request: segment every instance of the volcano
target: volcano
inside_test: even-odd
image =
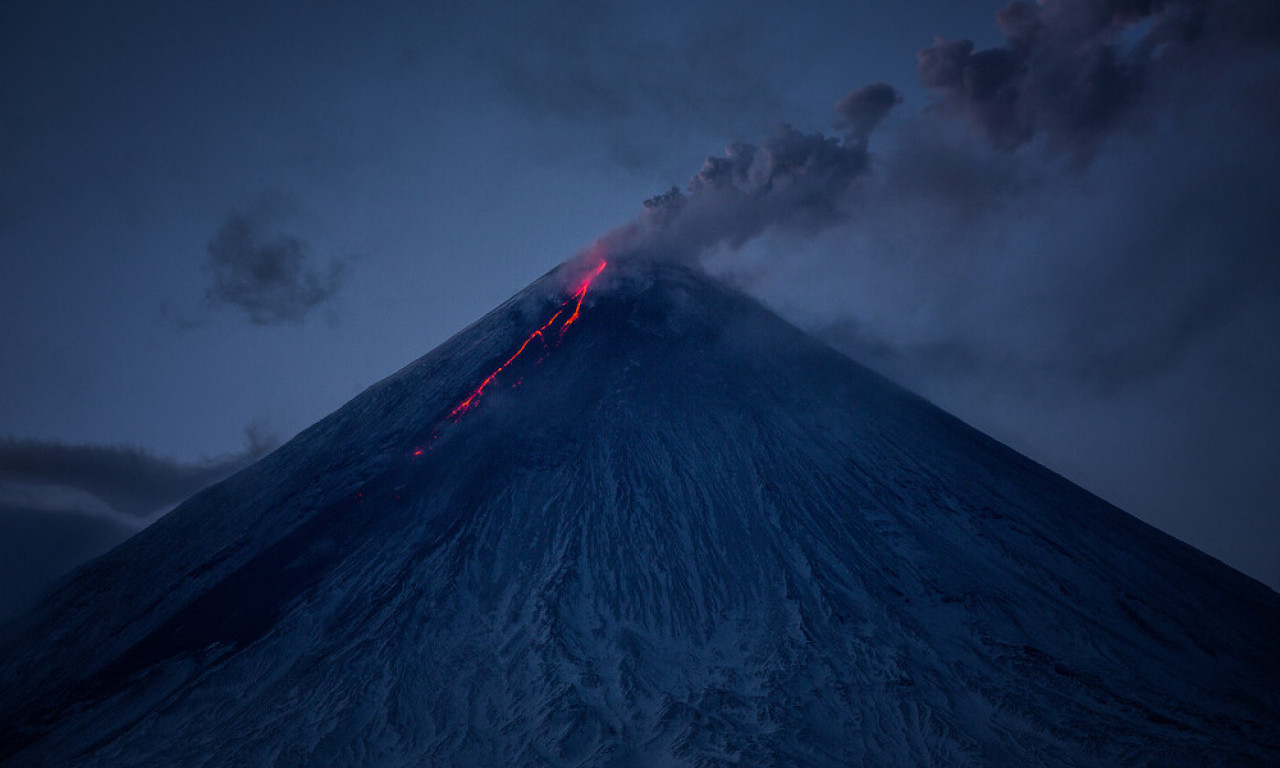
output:
[[[5,766],[957,766],[1276,765],[1280,747],[1280,595],[1106,503],[799,331],[744,294],[686,266],[613,262],[559,267],[440,347],[371,388],[252,467],[197,495],[155,524],[63,580],[35,610],[8,627],[0,647],[0,761]]]

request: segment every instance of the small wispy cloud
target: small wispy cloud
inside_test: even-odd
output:
[[[0,439],[0,501],[19,502],[28,507],[88,506],[76,500],[94,499],[120,519],[147,519],[257,460],[275,446],[276,439],[251,426],[246,432],[247,446],[237,454],[188,463],[157,455],[141,447],[127,446],[71,444],[56,441]]]
[[[266,196],[250,207],[231,211],[208,243],[204,271],[210,282],[204,299],[209,307],[226,307],[241,311],[255,325],[300,324],[315,310],[332,301],[342,287],[349,273],[347,260],[332,260],[326,265],[317,265],[308,244],[299,237],[277,231],[276,227],[288,207],[277,197]]]

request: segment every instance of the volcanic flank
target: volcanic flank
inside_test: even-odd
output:
[[[808,337],[747,297],[687,268],[611,259],[557,269],[423,358],[371,388],[255,465],[195,497],[109,554],[76,571],[0,643],[0,749],[4,765],[203,766],[1057,765],[1275,765],[1280,745],[1280,595],[1127,515]]]

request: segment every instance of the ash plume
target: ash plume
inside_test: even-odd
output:
[[[1011,150],[1040,136],[1083,159],[1095,153],[1107,134],[1124,123],[1129,114],[1142,106],[1145,95],[1161,86],[1191,60],[1239,47],[1275,48],[1280,39],[1280,6],[1269,0],[1050,0],[1039,4],[1017,0],[996,13],[996,21],[1007,42],[1001,46],[976,51],[972,40],[939,38],[918,53],[917,69],[921,84],[941,95],[940,109],[972,122],[996,146]]]
[[[835,104],[835,110],[839,118],[837,126],[845,131],[845,141],[853,145],[865,145],[871,134],[875,129],[888,115],[893,108],[902,102],[903,98],[890,84],[880,82],[867,85],[849,92]]]
[[[850,285],[838,299],[819,302],[813,328],[857,328],[855,349],[902,350],[917,372],[932,368],[913,351],[945,349],[947,371],[964,359],[973,370],[996,366],[1067,372],[1063,379],[1107,392],[1164,372],[1275,280],[1274,227],[1255,203],[1278,193],[1271,170],[1280,154],[1261,128],[1280,123],[1280,5],[1259,0],[1014,0],[994,15],[1006,43],[980,51],[971,40],[939,37],[916,56],[919,80],[935,97],[925,109],[887,121],[904,98],[891,84],[874,83],[852,90],[835,103],[835,137],[782,125],[759,144],[733,143],[719,156],[709,157],[687,184],[647,199],[639,217],[602,237],[595,247],[613,255],[706,262],[716,253],[715,267],[769,298],[815,294],[794,281],[797,271],[821,271],[825,285]],[[848,301],[868,279],[867,268],[888,279],[897,298],[934,310],[934,327],[888,328]],[[966,316],[980,302],[1002,312],[1023,314],[1016,334]],[[996,295],[981,277],[1012,264],[1022,283]],[[737,259],[748,242],[773,238],[783,258]],[[1010,297],[1041,291],[1044,301],[1029,314]],[[868,147],[877,132],[887,132],[888,147],[874,157]],[[1107,237],[1082,238],[1090,223],[1106,225]],[[1100,304],[1092,314],[1075,310],[1085,299]],[[1072,249],[1089,248],[1088,259],[1072,255]]]
[[[846,197],[856,180],[869,172],[871,161],[866,138],[901,98],[893,88],[880,82],[851,92],[836,108],[846,135],[842,138],[817,133],[807,134],[789,125],[779,125],[770,136],[758,144],[736,142],[728,146],[722,156],[709,157],[683,189],[676,187],[644,201],[644,214],[603,238],[603,244],[612,255],[639,255],[649,258],[698,260],[708,251],[721,246],[736,250],[769,229],[814,234],[844,220],[849,214]]]

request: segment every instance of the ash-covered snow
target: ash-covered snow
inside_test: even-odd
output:
[[[1123,513],[799,332],[760,306],[701,275],[676,267],[623,265],[604,274],[560,345],[514,364],[456,424],[446,414],[563,300],[553,273],[428,355],[366,392],[256,465],[196,497],[116,550],[78,570],[0,643],[0,763],[6,766],[563,766],[1276,765],[1280,756],[1280,595]]]

